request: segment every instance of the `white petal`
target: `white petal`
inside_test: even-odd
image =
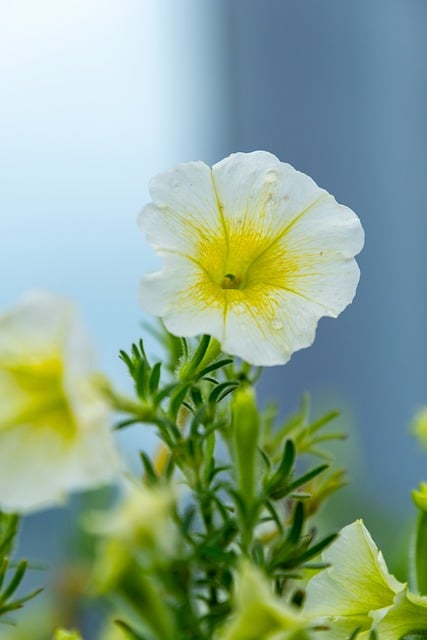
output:
[[[310,302],[319,307],[319,313],[315,314],[318,319],[323,316],[337,317],[353,300],[360,277],[359,267],[354,259],[334,259],[325,255],[322,263],[310,266],[308,259],[307,271],[303,268],[287,279],[286,288],[290,292]]]
[[[222,340],[223,347],[226,352],[240,357],[255,365],[266,366],[285,364],[296,350],[310,346],[314,340],[317,321],[325,312],[324,308],[313,302],[286,290],[278,290],[265,295],[259,294],[256,305],[244,300],[228,305],[224,333]]]
[[[299,251],[321,258],[323,254],[337,254],[343,258],[350,258],[358,254],[363,247],[364,233],[358,218],[351,209],[337,203],[333,197],[329,195],[324,197],[311,207],[289,227],[283,237],[284,246],[289,247],[295,251]]]
[[[154,177],[150,182],[150,193],[154,202],[144,208],[139,217],[139,226],[145,233],[152,247],[160,253],[164,251],[174,250],[186,252],[188,248],[194,248],[194,244],[203,236],[209,237],[221,228],[220,216],[210,168],[202,162],[192,162],[179,165],[174,169]]]
[[[221,304],[216,301],[215,297],[204,294],[205,290],[214,287],[197,265],[178,255],[167,255],[164,261],[164,267],[161,272],[148,275],[142,279],[140,287],[140,298],[142,307],[152,314],[161,316],[168,330],[175,335],[186,337],[191,337],[202,333],[206,333],[220,339],[223,331],[223,310]]]
[[[215,165],[212,170],[218,198],[222,206],[227,223],[232,227],[239,225],[251,229],[254,225],[258,225],[262,233],[275,237],[316,202],[329,194],[322,189],[308,176],[295,170],[291,165],[281,162],[272,154],[260,151],[247,154],[241,153],[233,154]]]

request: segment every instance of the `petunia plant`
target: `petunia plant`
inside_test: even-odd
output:
[[[307,176],[267,152],[235,153],[210,168],[200,161],[183,164],[154,178],[150,184],[151,202],[140,212],[139,226],[162,263],[160,270],[142,277],[140,296],[143,309],[155,317],[147,329],[158,339],[162,356],[154,359],[140,336],[119,355],[132,383],[132,393],[124,393],[95,369],[90,346],[72,303],[58,296],[40,292],[29,294],[0,319],[0,624],[36,594],[16,591],[25,576],[26,562],[11,559],[19,516],[63,503],[70,492],[114,485],[110,506],[86,508],[79,518],[79,578],[73,588],[73,606],[62,603],[49,623],[30,626],[30,635],[18,625],[11,636],[5,626],[4,640],[343,640],[395,640],[427,636],[427,495],[425,483],[412,496],[419,512],[408,584],[393,577],[361,519],[339,531],[319,532],[318,515],[327,499],[346,482],[344,469],[336,467],[326,444],[344,436],[332,426],[336,410],[313,419],[306,396],[295,414],[284,420],[270,407],[261,410],[256,387],[263,366],[285,364],[295,352],[312,344],[320,317],[336,317],[353,301],[360,274],[355,258],[363,244],[363,229],[357,216]],[[157,434],[157,446],[139,451],[140,469],[132,472],[117,449],[113,432],[130,428]],[[85,602],[99,623],[88,626],[79,615]],[[416,433],[425,433],[418,418]]]

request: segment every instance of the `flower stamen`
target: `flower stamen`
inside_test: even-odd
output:
[[[226,273],[221,283],[221,288],[224,289],[239,289],[242,283],[242,279],[238,276],[231,273]]]

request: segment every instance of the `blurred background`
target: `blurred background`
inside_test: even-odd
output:
[[[427,164],[427,3],[423,0],[360,0],[356,3],[325,0],[1,0],[0,5],[0,212],[2,224],[0,238],[1,308],[8,308],[27,289],[49,289],[76,299],[99,349],[99,365],[121,385],[128,384],[116,353],[142,335],[137,295],[139,277],[157,264],[136,226],[136,216],[148,198],[147,182],[152,175],[179,162],[200,159],[211,165],[233,151],[268,150],[305,172],[359,214],[366,231],[366,246],[359,259],[362,275],[356,299],[338,320],[322,319],[313,348],[296,353],[287,367],[266,370],[259,388],[263,398],[278,397],[282,413],[296,409],[303,391],[312,393],[314,413],[338,406],[344,414],[340,424],[350,433],[337,454],[349,467],[352,483],[336,504],[341,524],[362,516],[384,549],[406,532],[412,513],[409,491],[427,477],[427,459],[407,429],[416,409],[427,402],[426,180]],[[32,516],[25,521],[21,544],[27,553],[40,559],[60,551],[61,533],[69,527],[70,516],[60,511]],[[132,432],[123,446],[145,446],[140,432]]]

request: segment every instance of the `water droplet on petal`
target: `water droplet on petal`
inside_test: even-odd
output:
[[[276,182],[278,177],[278,173],[276,169],[270,169],[266,171],[265,178],[265,182],[270,184]]]
[[[273,320],[271,324],[272,328],[275,330],[279,330],[283,329],[283,323],[279,320]]]

